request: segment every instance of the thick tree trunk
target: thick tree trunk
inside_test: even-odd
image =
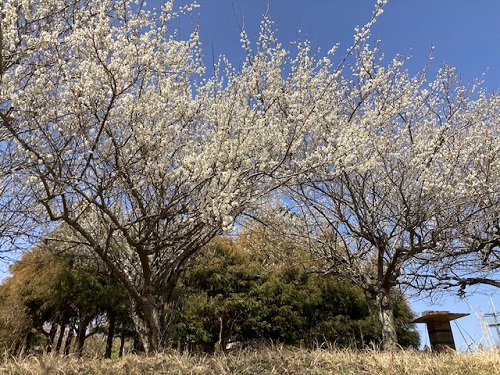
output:
[[[158,310],[154,305],[144,298],[141,302],[132,312],[132,317],[136,331],[142,344],[145,354],[152,354],[162,350],[161,337],[161,333],[160,314]]]
[[[85,331],[81,331],[79,327],[79,329],[77,335],[76,346],[76,352],[77,352],[79,357],[82,357],[83,355],[84,344],[86,337]]]
[[[116,318],[114,314],[108,314],[108,328],[106,344],[106,348],[104,357],[109,359],[110,358],[111,358],[113,342],[114,337],[115,327]]]
[[[395,324],[393,312],[393,307],[392,302],[390,296],[390,290],[380,289],[377,295],[377,300],[379,312],[379,318],[382,328],[382,349],[387,350],[391,350],[397,348],[397,337]]]
[[[83,351],[86,338],[87,328],[90,322],[90,319],[86,318],[79,322],[77,336],[77,345],[76,350],[79,356],[82,357],[83,355]]]

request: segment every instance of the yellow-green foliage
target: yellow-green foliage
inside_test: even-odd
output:
[[[4,280],[0,286],[0,353],[10,355],[23,355],[33,353],[35,348],[39,351],[46,348],[49,343],[49,326],[65,325],[71,320],[74,325],[85,327],[85,329],[96,316],[114,316],[119,324],[128,321],[128,300],[122,288],[105,274],[98,273],[91,263],[86,266],[68,251],[57,254],[50,247],[39,246],[23,254],[22,258],[10,267],[12,276]],[[82,346],[84,342],[86,331],[82,327]],[[94,332],[99,332],[94,325]]]
[[[296,349],[263,348],[255,351],[246,351],[210,356],[171,352],[148,357],[130,355],[118,360],[81,359],[58,357],[31,357],[21,361],[11,359],[0,364],[0,374],[17,375],[57,374],[74,375],[111,375],[117,374],[140,375],[153,374],[157,375],[170,374],[212,374],[216,375],[249,374],[327,375],[456,375],[493,375],[500,374],[500,352],[478,352],[470,354],[460,353],[446,353],[438,355],[423,352],[405,351],[389,352],[342,350],[317,350],[311,351]]]

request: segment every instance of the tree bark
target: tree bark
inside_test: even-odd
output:
[[[65,344],[64,351],[64,355],[68,356],[70,353],[71,349],[71,345],[74,334],[73,332],[73,328],[71,326],[69,327],[68,328],[68,332]]]
[[[59,353],[61,348],[65,332],[66,326],[66,324],[64,323],[60,325],[60,330],[58,340],[56,346],[56,353]]]
[[[390,289],[381,288],[377,295],[377,300],[379,312],[379,319],[381,324],[382,330],[382,350],[391,350],[397,348],[397,337],[395,324],[393,312],[393,305],[390,296]]]
[[[120,359],[123,355],[124,351],[125,340],[126,334],[126,328],[125,323],[122,323],[120,338],[120,346],[118,355]]]
[[[57,332],[57,324],[53,323],[52,323],[50,331],[48,336],[47,339],[46,353],[50,353],[52,351],[56,334]]]
[[[84,318],[79,322],[77,334],[77,346],[76,350],[80,358],[81,356],[82,358],[83,354],[84,345],[86,338],[87,328],[90,322],[90,318]]]
[[[140,305],[136,304],[136,308],[132,312],[132,317],[136,331],[143,346],[144,351],[146,355],[156,353],[162,349],[161,340],[161,334],[160,313],[154,304],[150,302],[147,298],[143,298],[140,302]]]
[[[111,358],[113,342],[115,329],[116,316],[113,314],[108,314],[108,324],[109,324],[108,328],[106,344],[106,348],[104,357],[109,359],[110,358]]]

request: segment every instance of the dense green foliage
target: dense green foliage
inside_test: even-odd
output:
[[[287,264],[286,257],[280,257],[279,248],[268,247],[268,251],[250,250],[238,242],[225,238],[219,238],[211,243],[187,270],[178,285],[170,313],[169,341],[175,348],[209,352],[228,348],[233,344],[244,345],[262,342],[269,342],[312,347],[328,343],[341,347],[353,346],[358,347],[379,343],[381,328],[377,318],[375,302],[367,298],[362,290],[348,281],[332,275],[309,273],[302,267],[295,264]],[[78,257],[76,252],[56,252],[47,247],[37,247],[10,268],[13,275],[0,286],[0,345],[3,352],[21,355],[37,350],[83,353],[85,339],[94,333],[107,340],[106,357],[111,355],[112,338],[120,333],[123,345],[125,327],[130,323],[128,299],[124,290],[106,274],[100,272],[98,264]],[[418,346],[419,338],[410,322],[413,316],[401,294],[394,292],[395,312],[401,347]],[[281,261],[270,264],[267,259],[274,254]],[[258,246],[266,248],[265,241]]]
[[[341,347],[350,346],[360,347],[379,343],[381,327],[377,319],[375,301],[367,299],[362,290],[347,281],[331,275],[308,273],[298,266],[288,265],[272,268],[264,267],[258,254],[248,252],[226,239],[213,242],[186,274],[178,291],[182,297],[180,314],[172,329],[172,337],[176,346],[208,351],[224,348],[231,343],[248,343],[254,341],[262,341],[296,345],[314,346],[329,342]],[[406,302],[399,293],[394,292],[395,306],[394,312],[397,321],[399,344],[404,347],[419,346],[419,336],[410,322],[413,316]]]
[[[38,247],[23,255],[21,260],[14,264],[11,268],[12,277],[6,279],[0,287],[0,340],[1,350],[12,355],[22,355],[36,350],[52,351],[68,353],[72,350],[82,353],[86,338],[94,334],[108,332],[110,323],[114,326],[127,324],[130,319],[128,315],[128,299],[123,289],[107,273],[100,273],[92,262],[84,262],[73,253],[56,254],[47,247]]]

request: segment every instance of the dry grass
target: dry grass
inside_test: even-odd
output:
[[[295,349],[274,349],[247,350],[239,352],[209,356],[169,352],[149,357],[129,355],[119,360],[83,359],[48,356],[28,358],[20,361],[10,359],[0,363],[0,374],[18,375],[59,374],[99,375],[114,374],[133,375],[162,374],[279,374],[292,374],[393,375],[409,374],[416,375],[500,375],[500,352],[453,353],[435,354],[409,351],[389,352],[340,350],[317,350],[311,351]]]

